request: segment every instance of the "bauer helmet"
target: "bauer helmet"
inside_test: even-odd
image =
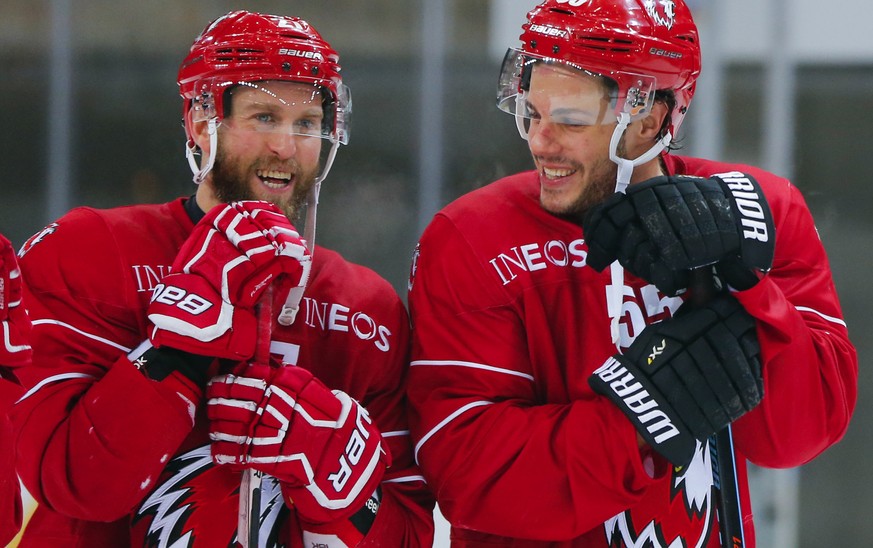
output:
[[[201,182],[211,167],[214,158],[210,158],[199,168],[192,157],[196,149],[186,113],[192,108],[192,121],[209,121],[213,126],[210,130],[212,136],[227,112],[225,101],[234,88],[241,85],[252,87],[252,83],[276,80],[311,84],[320,94],[324,116],[319,136],[332,144],[319,180],[323,179],[332,162],[338,144],[348,144],[351,101],[349,90],[342,82],[338,54],[313,27],[301,18],[233,11],[215,20],[196,38],[178,73],[178,83],[184,102],[183,111],[186,116],[186,128],[188,157],[197,182]]]
[[[522,44],[520,48],[510,48],[504,61],[499,82],[498,107],[514,115],[526,116],[523,103],[516,98],[528,90],[531,66],[538,62],[561,64],[581,72],[604,77],[614,84],[613,97],[616,119],[625,111],[632,120],[646,115],[650,111],[656,90],[673,90],[676,102],[668,129],[675,136],[692,98],[701,61],[697,30],[689,9],[682,0],[546,0],[529,12],[520,37]]]

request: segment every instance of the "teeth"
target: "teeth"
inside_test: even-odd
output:
[[[575,170],[569,169],[563,169],[545,168],[544,166],[543,171],[546,176],[551,179],[564,177],[568,176],[575,172]]]
[[[291,176],[290,172],[283,172],[272,170],[267,171],[263,170],[258,170],[257,174],[260,178],[279,179],[286,180],[290,180]]]

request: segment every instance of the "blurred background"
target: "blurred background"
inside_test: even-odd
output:
[[[0,228],[17,246],[73,206],[109,207],[136,202],[162,202],[194,191],[186,161],[176,71],[195,36],[213,19],[235,8],[307,18],[339,52],[354,106],[350,146],[342,148],[323,189],[319,214],[319,243],[381,273],[404,298],[410,256],[420,232],[435,211],[460,194],[532,165],[511,118],[494,107],[496,76],[505,48],[518,44],[519,27],[535,0],[312,0],[239,2],[212,0],[2,0],[0,11]],[[867,336],[873,304],[866,277],[872,272],[873,192],[863,160],[873,158],[873,141],[868,136],[873,117],[873,5],[867,0],[846,0],[828,5],[816,0],[689,0],[701,31],[704,59],[698,91],[680,135],[683,153],[759,165],[791,178],[806,196],[828,253],[850,331],[860,355],[860,395],[855,417],[844,440],[810,464],[792,471],[752,471],[759,546],[862,547],[872,546],[873,468],[863,460],[873,451],[869,392],[873,379],[865,364],[873,349]],[[436,546],[449,546],[442,521]]]

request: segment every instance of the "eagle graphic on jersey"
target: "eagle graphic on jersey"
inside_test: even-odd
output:
[[[213,465],[209,445],[194,449],[174,458],[165,469],[158,484],[136,512],[132,525],[132,544],[152,547],[183,548],[196,545],[213,546],[235,546],[237,542],[237,521],[227,519],[228,515],[237,516],[241,470],[225,466]],[[260,523],[260,538],[265,539],[267,548],[284,548],[282,525],[289,511],[282,498],[278,482],[274,478],[265,475],[262,480],[262,495]]]
[[[620,513],[604,523],[605,532],[610,548],[699,548],[706,545],[714,530],[715,520],[711,453],[707,443],[699,444],[694,458],[686,468],[681,470],[673,470],[670,485],[670,499],[671,510],[668,515],[672,518],[669,522],[651,520],[645,523],[634,523],[635,512],[631,510]],[[688,534],[692,530],[696,532],[693,536]]]

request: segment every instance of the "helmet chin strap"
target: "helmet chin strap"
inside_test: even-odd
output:
[[[610,160],[617,164],[618,168],[615,188],[615,192],[624,193],[630,182],[634,168],[655,158],[668,146],[672,139],[672,135],[669,131],[645,153],[632,160],[620,157],[617,152],[619,143],[626,129],[630,123],[630,113],[622,112],[610,141],[609,150]],[[607,311],[610,318],[610,331],[613,344],[620,350],[621,337],[619,321],[621,317],[624,299],[624,268],[617,260],[610,265],[610,273],[611,281],[607,288]]]
[[[630,182],[634,167],[648,162],[656,157],[669,145],[672,140],[672,136],[669,131],[646,152],[633,160],[620,157],[617,152],[619,143],[630,122],[630,114],[623,111],[619,117],[619,120],[610,140],[609,150],[610,160],[617,164],[618,170],[615,191],[623,193]]]
[[[207,129],[209,137],[210,147],[210,154],[203,166],[199,166],[195,158],[197,146],[193,144],[186,143],[186,158],[194,176],[193,179],[194,183],[198,185],[202,183],[214,164],[215,152],[217,149],[217,136],[218,120],[214,116],[207,121]]]
[[[303,237],[311,257],[314,256],[314,247],[316,228],[317,205],[318,205],[321,183],[325,179],[333,164],[339,144],[339,140],[334,140],[325,162],[325,165],[321,173],[316,179],[307,197],[306,204],[306,213]],[[278,322],[284,326],[289,326],[295,321],[308,280],[302,280],[300,284],[289,291],[278,317]]]

